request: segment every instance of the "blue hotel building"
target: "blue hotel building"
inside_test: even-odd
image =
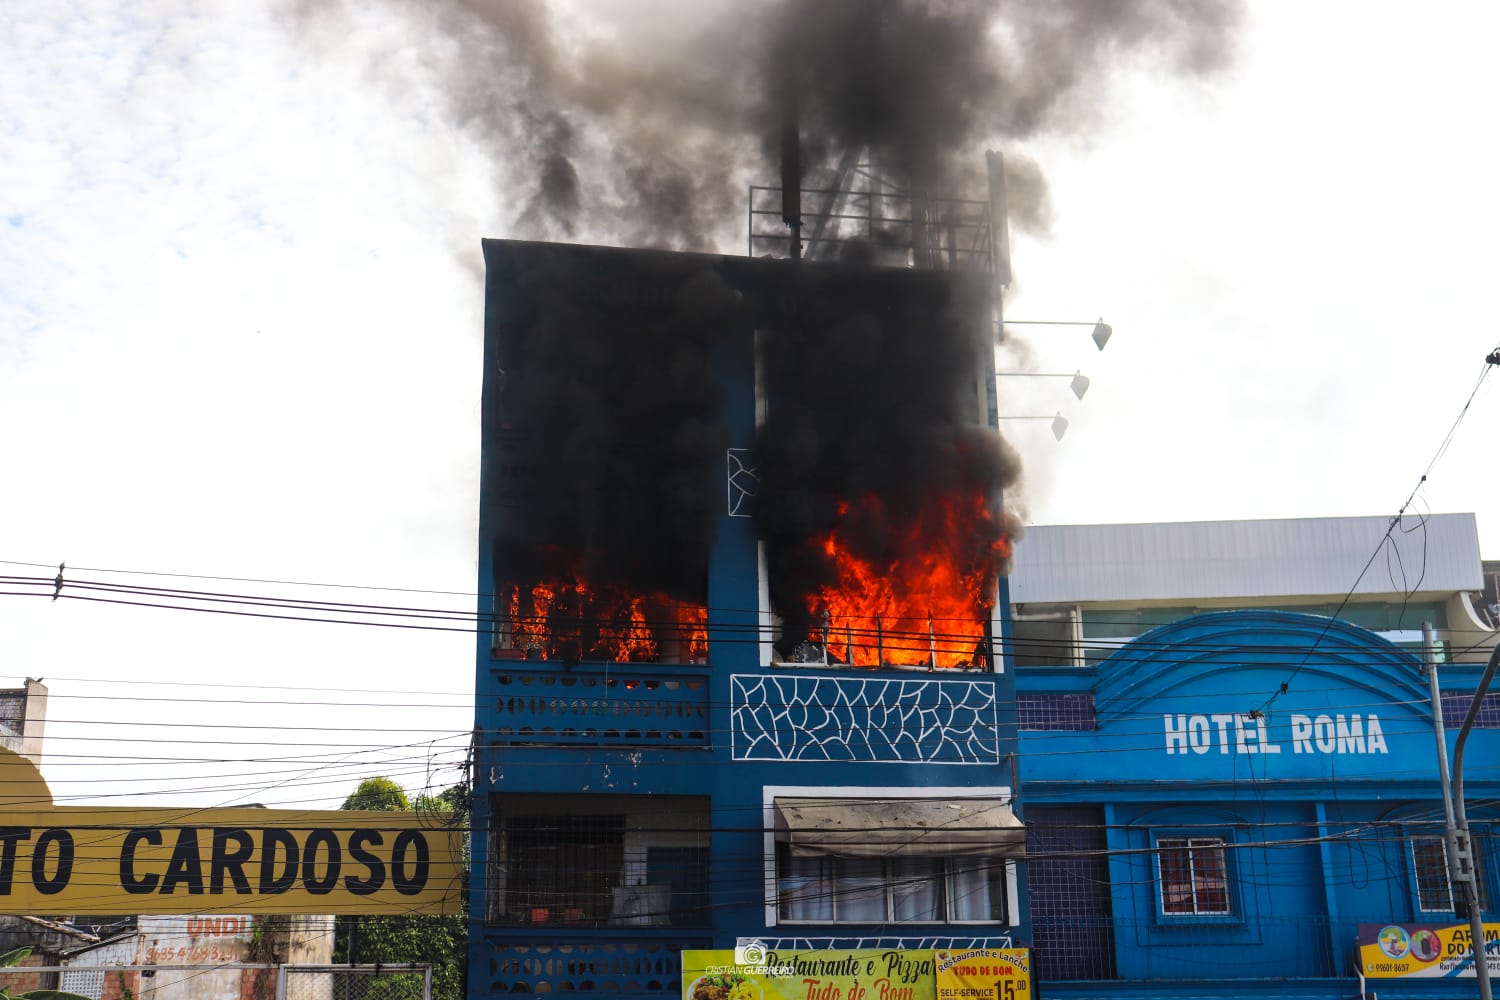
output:
[[[1044,997],[1475,997],[1473,972],[1436,948],[1459,925],[1448,875],[1433,707],[1416,640],[1424,621],[1433,625],[1449,754],[1495,639],[1492,625],[1470,602],[1481,585],[1473,519],[1466,515],[1438,515],[1391,532],[1389,518],[1030,528],[1011,580],[1018,616],[1018,688],[1034,972]],[[1466,748],[1466,791],[1483,915],[1499,938],[1500,694],[1488,694]],[[1391,565],[1425,569],[1404,578],[1381,569],[1349,585],[1372,551],[1388,543]],[[1388,927],[1387,953],[1374,950]]]
[[[494,625],[476,647],[476,742],[469,996],[678,997],[684,949],[1007,946],[1028,939],[1018,804],[1014,675],[1001,654],[1008,607],[1003,574],[1009,537],[997,501],[1013,469],[995,431],[991,284],[982,274],[488,241],[479,570],[482,616]]]

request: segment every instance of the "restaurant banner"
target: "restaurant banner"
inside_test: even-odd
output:
[[[777,951],[756,942],[734,950],[690,950],[682,953],[683,1000],[936,1000],[933,951],[884,949]]]
[[[1031,1000],[1032,994],[1028,949],[968,949],[955,951],[940,950],[934,951],[937,1000]]]
[[[1357,938],[1361,969],[1367,978],[1476,978],[1469,924],[1393,924],[1359,924]],[[1483,924],[1488,968],[1492,977],[1500,976],[1500,923]]]

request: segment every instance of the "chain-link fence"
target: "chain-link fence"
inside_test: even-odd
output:
[[[23,966],[0,970],[0,989],[14,994],[39,989],[60,989],[98,1000],[431,1000],[432,968],[427,964],[295,965],[227,963],[215,965],[117,965]]]
[[[431,1000],[432,972],[431,965],[289,965],[280,967],[276,1000]]]

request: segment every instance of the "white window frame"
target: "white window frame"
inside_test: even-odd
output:
[[[1156,868],[1155,879],[1159,917],[1168,920],[1192,920],[1200,918],[1223,918],[1235,916],[1235,899],[1228,851],[1231,843],[1225,837],[1214,834],[1174,833],[1155,836]],[[1181,851],[1186,852],[1188,898],[1191,903],[1191,910],[1168,910],[1166,874],[1161,856],[1164,850]],[[1199,886],[1195,854],[1200,851],[1217,853],[1224,903],[1224,909],[1204,909],[1199,906]]]
[[[1013,799],[1010,786],[882,786],[872,787],[830,786],[763,786],[763,882],[765,923],[768,928],[783,925],[793,927],[839,925],[826,922],[784,921],[779,918],[779,888],[777,864],[776,817],[775,801],[777,797],[863,800],[872,799],[948,799],[997,798],[1009,805]],[[951,925],[1014,926],[1020,913],[1016,866],[1014,859],[1004,859],[1005,922],[942,921]]]
[[[1409,847],[1412,869],[1412,875],[1417,902],[1418,911],[1424,913],[1454,913],[1454,891],[1451,883],[1446,839],[1440,835],[1414,835],[1409,838]],[[1435,844],[1441,864],[1440,884],[1444,898],[1440,900],[1426,900],[1423,893],[1424,881],[1430,881],[1430,877],[1424,880],[1423,868],[1417,854],[1419,843],[1428,846]],[[1427,905],[1431,901],[1440,905]]]
[[[788,925],[841,926],[856,924],[915,924],[937,926],[1009,926],[1012,920],[1009,911],[1001,918],[966,919],[958,915],[955,903],[955,883],[960,874],[959,866],[968,863],[997,867],[1002,885],[1002,904],[1008,905],[1009,899],[1002,862],[997,859],[968,856],[938,857],[911,857],[915,860],[935,862],[941,868],[935,877],[942,880],[940,913],[930,918],[899,918],[896,913],[896,890],[902,879],[892,868],[892,858],[847,859],[829,856],[789,860],[813,862],[826,867],[818,879],[832,886],[829,919],[798,918],[781,915],[780,900],[778,896],[778,916],[781,924]],[[838,872],[840,862],[863,861],[880,866],[880,889],[884,912],[876,919],[842,916],[839,912],[841,892],[850,891],[851,887],[843,883]],[[778,844],[778,863],[787,855],[784,844]]]
[[[1446,837],[1440,834],[1413,834],[1408,837],[1413,889],[1416,899],[1416,908],[1419,913],[1455,913],[1455,901],[1458,895],[1451,880],[1451,870]],[[1416,851],[1419,842],[1437,844],[1442,863],[1441,884],[1446,894],[1446,899],[1434,901],[1440,904],[1435,906],[1427,905],[1423,898],[1423,878]],[[1475,885],[1481,909],[1488,908],[1488,895],[1484,881],[1483,858],[1479,856],[1478,838],[1470,837],[1470,848],[1475,877]]]

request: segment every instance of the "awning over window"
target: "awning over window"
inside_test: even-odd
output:
[[[1025,830],[1005,800],[993,798],[942,799],[788,798],[776,797],[776,838],[789,843],[794,856],[830,855],[847,857],[948,856],[1020,857],[1024,854]]]

